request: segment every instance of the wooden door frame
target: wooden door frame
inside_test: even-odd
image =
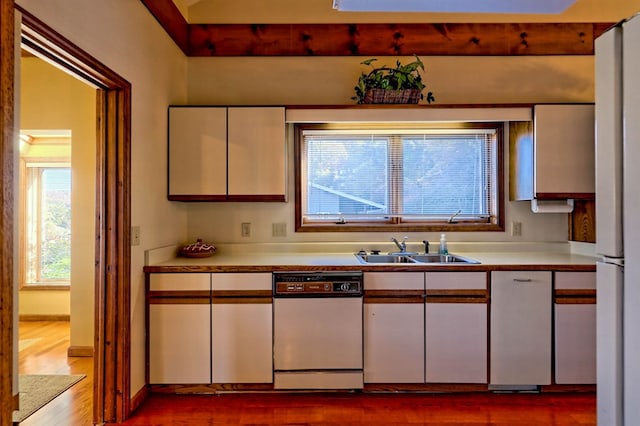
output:
[[[38,55],[97,88],[97,142],[95,273],[95,313],[93,423],[122,422],[130,413],[130,169],[131,109],[131,86],[129,82],[12,1],[0,0],[0,12],[3,26],[1,43],[3,47],[14,44],[12,15],[11,31],[5,30],[5,13],[12,7],[22,15],[21,35],[23,44]],[[16,177],[12,165],[15,125],[13,121],[13,57],[10,66],[3,52],[1,73],[2,89],[2,145],[0,153],[3,166],[2,188],[9,197],[1,197],[2,215],[0,226],[3,232],[0,271],[2,279],[1,347],[3,371],[13,371],[13,363],[8,370],[4,353],[13,354],[13,335],[4,325],[13,322],[13,239],[3,231],[10,229],[13,233],[13,194],[10,190]],[[8,424],[5,415],[10,421],[15,397],[6,389],[11,389],[11,375],[2,374],[1,388],[2,402],[1,425]],[[5,85],[11,83],[11,96],[5,93]],[[10,292],[11,300],[3,298]]]
[[[14,370],[14,261],[14,222],[13,218],[14,206],[14,133],[14,68],[15,64],[14,33],[14,19],[13,0],[0,0],[0,163],[2,167],[2,179],[0,183],[0,339],[0,408],[0,425],[12,425],[12,413],[18,402],[18,390],[13,388],[14,375],[8,373]]]

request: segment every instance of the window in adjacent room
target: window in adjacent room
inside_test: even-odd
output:
[[[296,125],[296,230],[301,231],[381,231],[396,230],[419,231],[494,231],[503,230],[502,205],[502,123],[467,123],[454,125],[399,127],[369,127],[314,125]]]
[[[31,137],[22,139],[21,156],[21,181],[20,188],[21,210],[20,222],[21,230],[21,284],[27,287],[53,288],[59,286],[68,286],[70,282],[71,258],[71,187],[70,142],[69,138],[36,138]]]

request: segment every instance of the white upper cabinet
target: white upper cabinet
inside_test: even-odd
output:
[[[220,107],[198,106],[171,106],[169,110],[169,178],[168,199],[183,201],[286,201],[286,159],[285,112],[283,107]]]
[[[510,196],[511,200],[554,199],[564,199],[568,198],[585,199],[593,198],[595,193],[595,110],[593,104],[552,104],[535,106],[533,122],[511,123],[510,128]]]
[[[223,200],[226,196],[227,164],[227,133],[226,129],[227,111],[224,107],[217,108],[201,107],[171,107],[169,111],[169,154],[168,158],[169,172],[169,182],[168,191],[169,199],[186,199],[190,197],[195,200],[202,200],[206,196],[216,196]]]
[[[228,171],[228,193],[230,197],[240,198],[248,196],[273,196],[275,201],[282,201],[285,193],[286,176],[285,127],[285,113],[284,108],[265,107],[239,108],[228,108]]]

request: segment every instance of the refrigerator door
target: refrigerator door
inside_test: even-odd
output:
[[[624,379],[624,415],[625,425],[640,425],[640,362],[640,286],[640,228],[637,221],[640,216],[640,136],[640,53],[640,16],[623,23],[623,84],[624,88],[623,101],[624,142],[623,146],[624,164],[623,162],[624,180],[623,206],[624,210],[623,221],[625,262],[624,285]]]
[[[615,26],[595,40],[595,79],[596,157],[596,223],[597,235],[596,252],[603,255],[614,258],[623,258],[622,219],[622,190],[623,133],[622,66],[622,26]]]
[[[624,268],[614,264],[597,262],[597,303],[596,307],[597,369],[597,425],[623,426],[623,362],[622,313]]]

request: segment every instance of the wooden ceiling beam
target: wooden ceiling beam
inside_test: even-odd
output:
[[[609,23],[499,23],[353,24],[188,24],[171,0],[141,0],[183,51],[189,56],[199,57],[250,56],[401,56],[405,55],[464,56],[580,55],[593,55],[595,39],[613,24]]]
[[[447,24],[195,24],[189,26],[189,56],[371,56],[424,55],[467,56],[556,55],[593,55],[595,39],[609,24],[573,23],[551,24],[539,23],[468,24],[462,23]]]
[[[140,0],[147,8],[177,45],[185,54],[188,54],[189,48],[189,25],[172,0]]]

